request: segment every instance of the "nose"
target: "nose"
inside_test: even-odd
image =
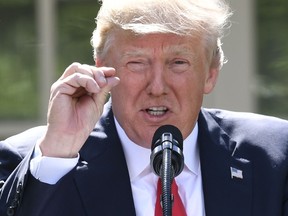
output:
[[[168,84],[167,82],[168,74],[165,73],[164,67],[159,66],[157,67],[153,67],[149,73],[148,77],[147,78],[148,80],[146,90],[149,95],[157,97],[164,95],[168,93]]]

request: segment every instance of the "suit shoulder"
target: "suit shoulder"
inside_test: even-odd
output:
[[[24,131],[20,133],[10,137],[0,142],[1,146],[2,146],[1,149],[9,149],[12,151],[18,152],[22,157],[26,157],[25,156],[34,146],[39,138],[44,134],[46,130],[46,126],[39,126]]]
[[[250,153],[254,152],[254,157],[259,156],[260,152],[264,153],[266,155],[270,155],[270,157],[278,161],[285,160],[287,159],[288,151],[288,121],[286,120],[274,117],[251,113],[243,112],[237,112],[215,109],[203,109],[202,112],[205,119],[211,122],[212,121],[227,135],[233,140],[236,141],[238,149],[247,149]]]
[[[266,127],[272,130],[276,128],[276,129],[283,128],[288,128],[288,122],[287,120],[276,117],[259,114],[255,113],[247,112],[238,112],[219,109],[210,109],[204,108],[206,109],[202,109],[205,114],[206,111],[206,115],[210,115],[214,120],[222,124],[233,125],[238,126],[242,126],[242,127],[250,125],[251,128],[251,126],[255,126],[264,128]]]
[[[206,119],[213,118],[216,123],[223,130],[231,137],[239,141],[245,141],[255,143],[270,143],[288,146],[288,121],[280,118],[263,115],[259,114],[244,112],[236,112],[217,109],[203,109],[202,112]]]

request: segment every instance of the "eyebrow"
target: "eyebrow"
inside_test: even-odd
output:
[[[148,53],[147,52],[145,53],[143,49],[138,49],[136,48],[131,50],[127,50],[122,53],[122,57],[138,57],[147,55],[148,57]]]
[[[168,46],[167,49],[164,50],[164,52],[176,55],[180,55],[191,56],[195,57],[195,52],[194,52],[186,45],[181,46],[177,45],[179,46],[174,45],[176,46]],[[126,50],[121,54],[123,58],[126,57],[138,57],[149,56],[148,50],[147,52],[145,49],[146,48],[142,48],[132,47],[134,48],[130,49],[129,48]]]

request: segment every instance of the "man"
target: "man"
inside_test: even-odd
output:
[[[152,137],[158,127],[168,124],[174,125],[180,129],[184,139],[184,153],[185,163],[183,172],[175,178],[184,207],[187,215],[208,216],[273,216],[288,215],[287,198],[288,194],[287,177],[288,123],[284,120],[252,114],[238,113],[221,110],[201,108],[203,95],[212,92],[224,59],[220,41],[230,13],[228,6],[222,0],[124,0],[120,1],[104,0],[97,18],[97,27],[93,33],[92,44],[94,48],[95,67],[78,63],[72,63],[52,86],[49,105],[47,126],[35,128],[10,138],[0,143],[1,163],[0,176],[4,183],[0,198],[0,215],[63,215],[67,216],[98,215],[155,215],[156,190],[158,178],[151,170],[149,162]],[[112,97],[104,104],[110,91]]]

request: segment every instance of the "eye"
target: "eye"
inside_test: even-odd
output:
[[[186,60],[178,59],[174,59],[174,60],[170,62],[169,67],[173,72],[180,73],[185,71],[189,69],[190,65],[190,63]]]
[[[186,62],[182,60],[175,60],[174,63],[177,64],[182,65],[180,64],[185,64]]]
[[[147,69],[148,65],[148,64],[142,61],[131,61],[127,63],[127,69],[133,72],[143,72]]]

